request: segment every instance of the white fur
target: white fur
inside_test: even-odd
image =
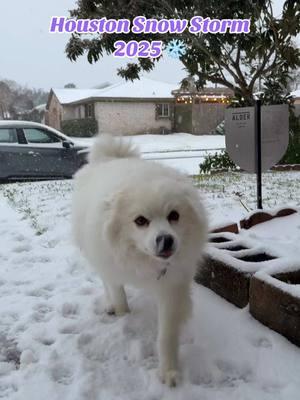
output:
[[[157,301],[159,326],[158,335],[159,368],[161,380],[170,386],[175,386],[178,378],[178,343],[181,325],[188,318],[191,309],[190,286],[198,263],[201,258],[206,239],[207,226],[205,212],[196,190],[187,178],[172,169],[153,162],[140,159],[137,152],[120,140],[104,136],[98,139],[90,154],[89,161],[75,176],[75,189],[73,203],[73,229],[75,241],[92,268],[101,276],[106,290],[108,305],[107,311],[119,315],[129,312],[124,285],[133,285],[150,291]],[[174,240],[173,253],[168,259],[157,256],[158,248],[156,240],[158,235],[171,235]],[[134,221],[140,214],[150,221],[149,226],[138,227]],[[173,209],[180,213],[178,222],[168,222],[167,217]]]

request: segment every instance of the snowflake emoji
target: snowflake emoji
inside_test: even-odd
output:
[[[182,55],[186,54],[186,47],[185,43],[181,40],[177,39],[174,39],[170,41],[166,47],[169,57],[171,57],[175,59],[179,59]]]

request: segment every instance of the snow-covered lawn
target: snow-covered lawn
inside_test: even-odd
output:
[[[159,383],[156,375],[157,357],[155,345],[156,329],[156,316],[154,302],[138,290],[128,288],[131,314],[121,318],[107,316],[104,311],[102,283],[85,268],[85,264],[73,247],[70,238],[70,205],[73,181],[12,184],[0,186],[0,361],[0,398],[12,400],[38,400],[42,398],[54,400],[226,400],[295,400],[299,398],[300,384],[300,349],[252,318],[246,309],[240,310],[201,286],[193,286],[194,314],[182,337],[180,348],[180,356],[183,369],[183,383],[175,389],[170,389]],[[197,183],[204,196],[212,225],[239,219],[255,207],[255,176],[243,174],[227,174],[201,178]],[[282,228],[277,221],[254,228],[246,233],[255,241],[280,248],[282,253],[299,251],[300,235],[300,214],[286,218]],[[300,172],[286,173],[270,173],[264,175],[264,203],[266,207],[300,206]]]
[[[186,133],[173,133],[175,134],[163,135],[154,135],[150,134],[144,135],[124,136],[123,139],[129,141],[138,147],[142,154],[143,158],[156,160],[166,165],[180,169],[184,173],[191,175],[199,174],[199,165],[207,154],[214,154],[220,150],[225,148],[225,137],[218,135],[194,135]],[[91,146],[95,138],[72,138],[77,144],[85,146]]]
[[[194,135],[186,133],[174,133],[167,135],[155,135],[151,134],[127,136],[123,136],[123,139],[131,141],[134,144],[139,147],[142,152],[172,151],[180,150],[206,149],[225,148],[225,137],[221,135]],[[90,146],[93,142],[95,138],[77,138],[73,137],[72,140],[81,145]]]

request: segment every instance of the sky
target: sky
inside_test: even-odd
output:
[[[120,60],[110,56],[106,56],[97,63],[90,65],[84,56],[73,62],[69,61],[64,52],[65,47],[70,34],[52,34],[48,33],[51,16],[68,16],[68,10],[76,8],[76,0],[16,0],[12,2],[0,0],[0,79],[12,79],[25,86],[48,90],[52,87],[59,88],[70,82],[75,83],[78,88],[90,88],[105,82],[115,83],[121,79],[117,74],[117,69],[127,63],[129,59]],[[150,78],[172,83],[178,82],[186,76],[182,63],[166,56],[150,74],[144,75]],[[275,13],[279,13],[284,0],[274,0],[274,7]]]

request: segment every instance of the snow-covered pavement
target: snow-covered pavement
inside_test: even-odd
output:
[[[4,185],[0,187],[0,365],[0,398],[12,400],[38,400],[42,397],[53,400],[183,400],[294,400],[299,397],[300,383],[300,349],[252,318],[246,309],[240,310],[201,286],[195,285],[193,289],[194,313],[181,339],[180,356],[183,369],[183,382],[175,389],[170,389],[159,383],[156,375],[157,357],[155,345],[156,329],[156,315],[153,300],[137,290],[128,288],[129,300],[132,313],[120,318],[105,315],[101,281],[85,268],[85,263],[72,246],[70,236],[70,205],[72,189],[72,181]],[[212,224],[242,217],[246,212],[244,205],[253,208],[255,182],[252,176],[243,178],[228,175],[221,177],[202,178],[199,184],[204,195]],[[300,206],[300,173],[276,173],[268,175],[266,204]],[[263,232],[261,227],[248,231],[252,239],[274,245],[284,243],[288,251],[296,251],[300,238],[300,219],[298,215],[291,235],[287,228]],[[276,204],[274,198],[273,189],[277,195]]]

